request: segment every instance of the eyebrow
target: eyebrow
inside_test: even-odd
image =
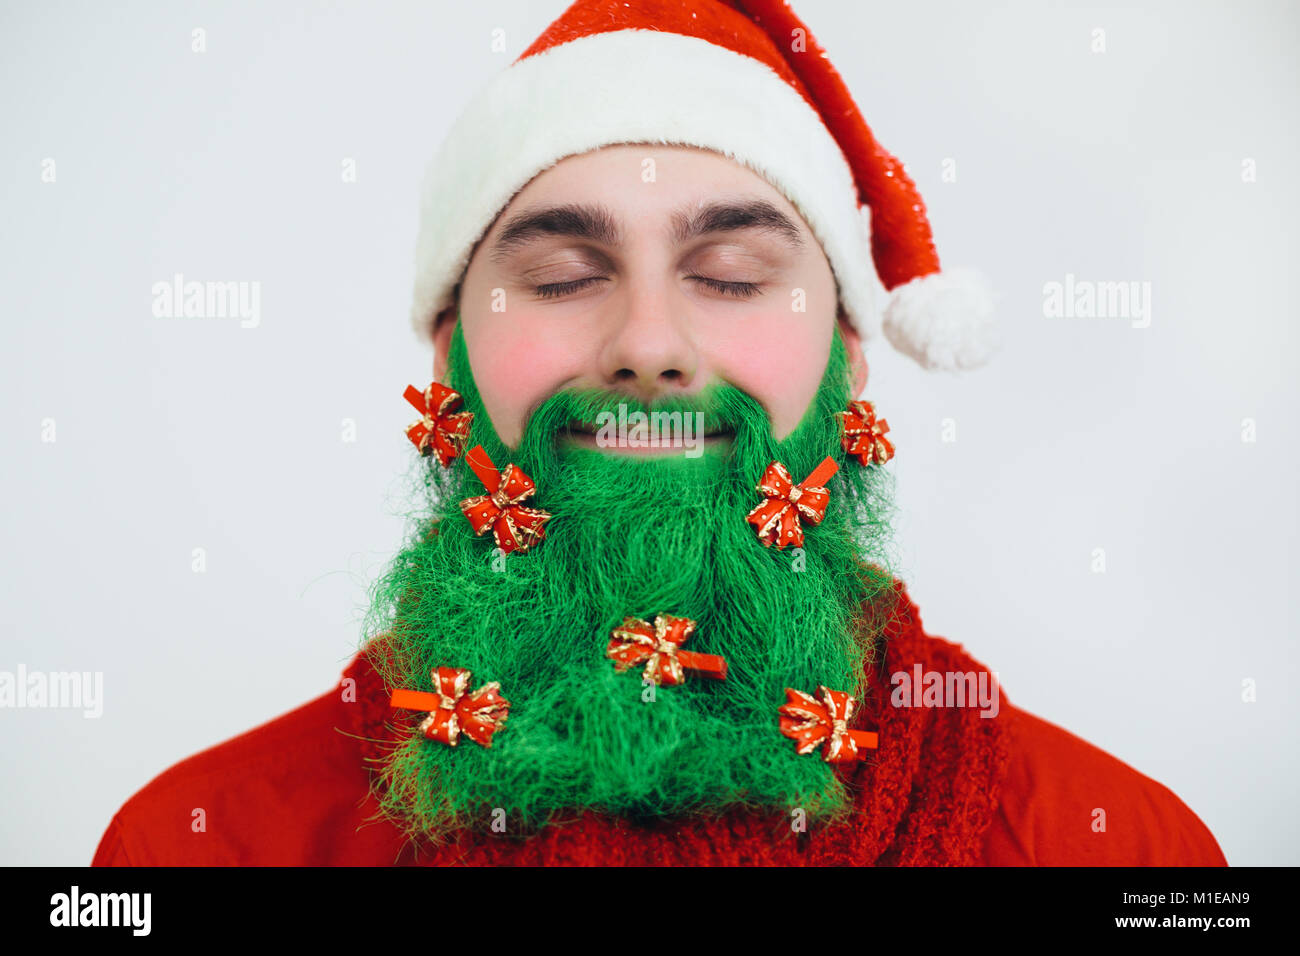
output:
[[[498,262],[517,248],[542,235],[569,236],[611,246],[618,246],[624,238],[619,223],[607,208],[599,204],[564,204],[523,211],[507,221],[492,248],[491,257]],[[694,209],[678,209],[671,214],[670,237],[678,244],[710,234],[748,229],[763,231],[778,235],[795,251],[801,251],[805,243],[798,227],[792,219],[768,201],[759,199],[713,201]]]

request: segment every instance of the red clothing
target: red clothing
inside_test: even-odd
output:
[[[998,718],[987,719],[958,708],[900,708],[890,705],[887,679],[875,700],[862,702],[882,731],[879,765],[861,765],[862,794],[851,823],[792,835],[787,817],[727,816],[719,823],[665,821],[646,825],[589,813],[528,839],[472,833],[460,842],[417,851],[391,822],[378,818],[366,763],[376,752],[370,744],[388,713],[386,691],[361,654],[344,672],[358,683],[355,703],[335,689],[272,721],[174,765],[127,801],[108,826],[91,865],[156,865],[621,864],[887,864],[929,862],[993,865],[1227,865],[1221,849],[1203,822],[1170,790],[1074,735],[1013,706],[1002,693]],[[980,668],[958,646],[924,633],[917,608],[899,584],[897,609],[888,634],[888,672],[907,671],[913,661],[933,670]],[[195,808],[204,810],[204,832],[192,831]],[[1105,811],[1105,832],[1093,830],[1097,808]]]

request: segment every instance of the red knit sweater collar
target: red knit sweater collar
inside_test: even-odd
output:
[[[866,713],[860,726],[878,728],[880,744],[871,757],[841,770],[855,797],[851,820],[834,826],[809,823],[807,833],[795,834],[786,815],[734,810],[713,820],[667,818],[650,822],[630,820],[587,811],[526,839],[464,830],[453,842],[438,846],[410,846],[412,861],[436,864],[817,865],[969,865],[979,860],[984,834],[993,817],[1009,752],[1004,717],[982,717],[978,707],[896,707],[891,704],[890,674],[915,670],[980,674],[987,670],[957,645],[923,634],[919,611],[900,582],[894,582],[894,609],[885,631],[886,651],[870,676],[869,689],[859,707]],[[352,726],[344,728],[361,740],[362,757],[373,769],[386,755],[400,731],[390,723],[389,694],[363,650],[344,673],[356,681],[357,702],[344,708]]]

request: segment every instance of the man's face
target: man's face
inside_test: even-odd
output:
[[[374,659],[389,686],[428,690],[432,668],[455,665],[501,687],[511,706],[508,728],[488,747],[431,745],[418,733],[401,734],[381,767],[382,806],[412,832],[439,834],[500,809],[528,827],[575,808],[656,816],[743,806],[835,812],[848,806],[845,785],[822,760],[798,754],[776,721],[787,688],[831,687],[860,694],[887,609],[888,472],[851,466],[841,455],[838,413],[867,376],[858,335],[837,317],[835,284],[824,254],[796,211],[759,177],[721,156],[688,148],[621,146],[566,159],[528,184],[499,216],[473,253],[459,295],[460,325],[450,309],[435,333],[438,378],[460,392],[473,421],[469,442],[482,445],[498,467],[514,463],[536,483],[529,504],[550,513],[545,537],[524,553],[501,554],[467,522],[459,504],[485,487],[462,460],[421,470],[414,535],[377,584],[367,630],[378,636]],[[628,617],[651,621],[661,614],[696,621],[692,650],[726,658],[726,680],[694,679],[646,696],[642,673],[619,672],[607,655],[613,629]],[[690,411],[734,439],[711,454],[629,460],[640,449],[565,448],[615,404]],[[767,548],[748,521],[765,467],[779,460],[801,479],[828,456],[840,456],[833,501],[797,549]]]
[[[793,206],[759,175],[717,153],[689,147],[632,144],[607,147],[565,159],[537,176],[515,196],[475,248],[459,291],[459,312],[470,363],[486,409],[503,443],[517,446],[533,411],[559,390],[598,388],[629,393],[648,403],[665,396],[691,397],[710,384],[729,384],[749,394],[765,408],[777,441],[791,434],[810,405],[827,364],[833,331],[838,322],[851,359],[854,394],[861,394],[867,372],[858,335],[838,312],[835,279],[817,240]],[[435,377],[444,381],[456,309],[440,314],[435,330]],[[595,437],[575,435],[570,440],[595,445]]]

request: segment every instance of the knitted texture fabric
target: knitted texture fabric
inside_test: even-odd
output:
[[[891,705],[890,674],[911,672],[918,663],[926,672],[979,674],[987,671],[958,645],[924,634],[918,608],[897,580],[886,598],[893,605],[884,631],[885,652],[866,674],[868,690],[860,704],[866,718],[860,725],[878,729],[881,743],[866,761],[836,768],[853,796],[853,811],[846,823],[809,826],[797,833],[789,816],[738,810],[709,817],[701,816],[629,819],[575,809],[572,819],[526,837],[463,828],[444,844],[417,844],[416,862],[434,865],[972,865],[979,860],[984,835],[994,815],[1009,754],[1005,699],[996,716],[984,717],[978,707],[911,707]],[[360,740],[362,757],[375,768],[410,730],[392,723],[389,694],[369,658],[383,649],[374,641],[356,657],[344,675],[356,681],[357,702],[347,710],[353,721],[346,730]]]

